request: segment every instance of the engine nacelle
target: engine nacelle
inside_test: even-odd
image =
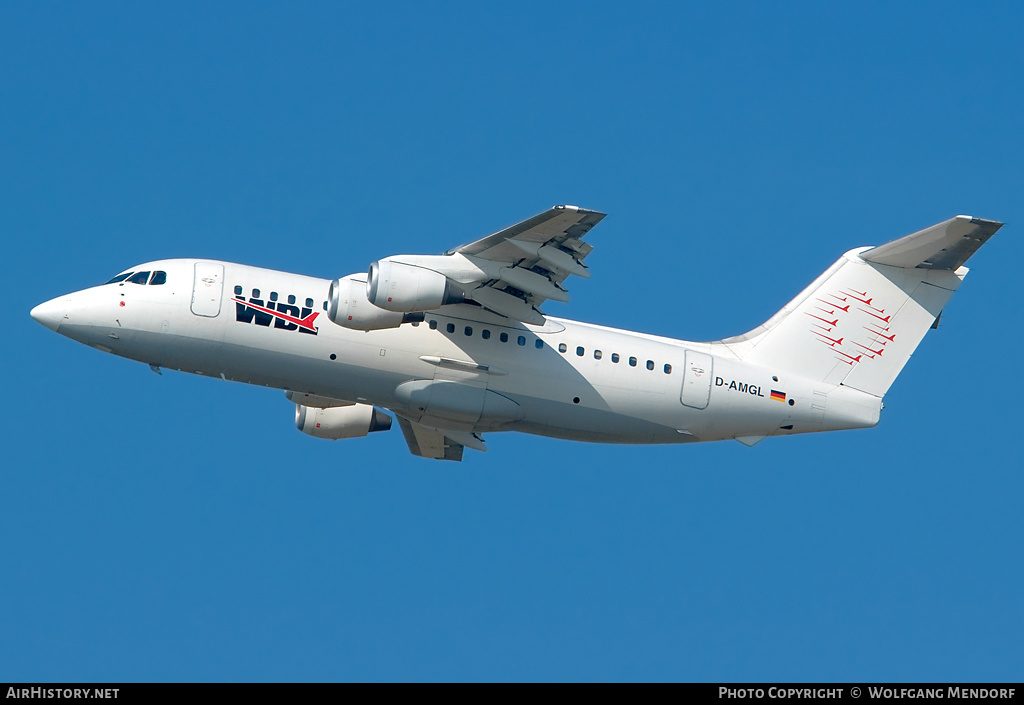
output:
[[[367,404],[355,404],[348,406],[321,408],[315,408],[297,404],[295,420],[297,428],[304,433],[315,437],[333,440],[366,436],[370,432],[390,430],[393,418],[381,410]]]
[[[370,264],[366,292],[366,298],[377,307],[396,312],[418,312],[435,310],[447,302],[448,282],[446,275],[431,269],[393,261],[389,259],[383,259]]]
[[[402,313],[385,310],[370,303],[366,296],[367,285],[362,281],[347,277],[332,281],[328,299],[328,317],[334,323],[350,329],[366,331],[395,328],[410,320]]]

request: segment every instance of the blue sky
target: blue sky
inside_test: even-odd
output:
[[[267,680],[664,680],[747,681],[1020,680],[1024,652],[1019,373],[1016,293],[1022,249],[1024,9],[1017,3],[709,4],[703,3],[336,3],[8,3],[0,6],[0,197],[8,290],[0,483],[0,681]],[[499,433],[458,466],[414,458],[397,431],[333,443],[300,435],[282,392],[151,370],[54,335],[27,316],[34,304],[105,280],[137,262],[168,257],[212,257],[334,279],[389,254],[442,252],[558,204],[570,202],[610,214],[590,235],[592,278],[572,285],[573,302],[546,307],[554,315],[695,340],[736,335],[763,322],[847,249],[891,240],[963,212],[1009,223],[971,261],[972,273],[887,396],[881,425],[871,430],[769,440],[751,449],[731,442],[684,447],[613,447]]]

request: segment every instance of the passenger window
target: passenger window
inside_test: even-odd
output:
[[[538,349],[542,349],[544,345],[543,341],[540,339],[536,339],[535,342],[535,348]]]
[[[598,360],[602,359],[602,351],[598,350],[594,350],[594,358]]]
[[[150,273],[149,271],[145,271],[136,273],[127,279],[128,282],[143,285],[145,285],[149,279]]]
[[[270,295],[270,301],[275,303],[278,299],[278,293],[276,292],[271,292]]]
[[[149,285],[162,285],[166,283],[166,271],[157,271],[154,272],[149,282]],[[240,287],[238,287],[239,291],[240,294]]]
[[[251,299],[252,298],[259,299],[260,297],[260,290],[258,289],[252,289]],[[325,301],[325,305],[326,307],[326,303]]]
[[[611,361],[614,363],[618,363],[620,359],[620,357],[618,353],[613,353],[611,356]]]
[[[429,324],[429,328],[432,330],[436,330],[438,325],[437,321],[435,320],[430,320]]]
[[[109,280],[106,284],[110,284],[115,283],[122,282],[130,276],[131,276],[132,272],[131,271],[121,274],[120,274]]]
[[[489,329],[483,329],[481,334],[483,339],[489,339],[491,335],[491,333]]]
[[[576,354],[581,357],[585,354],[585,350],[582,346],[578,346],[576,349]]]
[[[455,325],[453,323],[449,323],[446,325],[446,329],[449,334],[454,333],[455,329]]]
[[[328,303],[329,302],[325,301],[323,303],[323,310],[326,311],[328,310]]]
[[[652,360],[648,360],[646,364],[647,369],[653,371],[655,367],[655,365],[653,361]]]
[[[305,301],[305,307],[310,308],[310,310],[313,306],[313,299],[308,297]]]
[[[288,304],[295,304],[296,302],[296,297],[293,295],[289,295],[287,299]]]
[[[519,346],[525,346],[526,342],[526,338],[523,336],[518,336],[517,341]]]
[[[632,368],[637,366],[637,358],[631,356],[629,359],[629,364]]]
[[[667,374],[671,374],[672,372],[672,365],[670,364],[665,364],[664,367],[664,373]]]
[[[234,293],[237,297],[242,295],[242,287],[240,286],[235,286],[234,289]]]
[[[500,341],[504,343],[508,342],[509,338],[508,334],[504,332],[502,332],[499,337]]]
[[[560,343],[558,347],[558,351],[561,353],[565,353],[567,351],[567,347],[565,343]]]
[[[467,336],[472,336],[473,331],[472,327],[468,326],[466,326],[464,330],[464,334]]]

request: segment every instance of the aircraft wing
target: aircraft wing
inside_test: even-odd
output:
[[[464,431],[453,431],[434,428],[414,422],[400,415],[396,414],[398,421],[410,450],[415,455],[428,458],[456,461],[462,461],[464,446],[486,451],[484,443],[477,435]]]
[[[465,288],[468,296],[484,307],[507,317],[538,325],[544,325],[544,316],[536,307],[548,299],[568,302],[569,296],[562,283],[571,274],[590,277],[583,260],[594,248],[581,240],[590,229],[604,218],[606,214],[569,205],[559,205],[524,221],[479,240],[448,251],[446,255],[461,255],[494,276],[482,282],[475,282]]]

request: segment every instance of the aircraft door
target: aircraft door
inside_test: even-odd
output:
[[[223,296],[223,290],[224,268],[223,264],[208,262],[195,262],[195,270],[194,285],[191,309],[196,316],[215,317],[219,315]]]
[[[683,381],[681,400],[684,405],[699,409],[703,409],[708,406],[711,388],[713,367],[713,358],[708,354],[687,350],[685,354]]]

